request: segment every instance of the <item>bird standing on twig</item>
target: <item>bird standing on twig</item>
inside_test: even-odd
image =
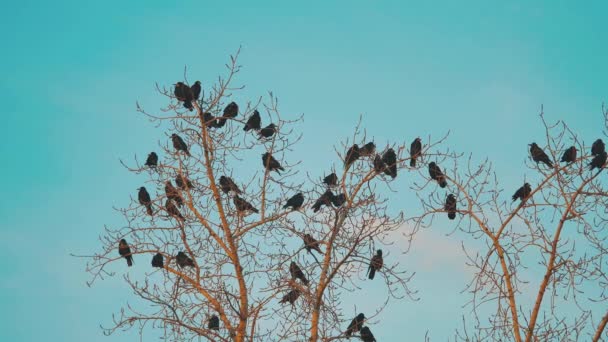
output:
[[[152,204],[150,196],[145,187],[143,187],[143,186],[139,188],[138,196],[138,200],[140,204],[145,206],[148,214],[152,216],[153,215]]]
[[[375,272],[381,269],[383,265],[382,249],[378,249],[376,255],[373,256],[370,262],[368,270],[368,279],[373,280],[375,276]]]
[[[230,177],[222,176],[221,176],[219,180],[220,187],[223,192],[227,194],[231,192],[233,192],[237,194],[241,194],[242,192]]]
[[[596,156],[604,152],[605,152],[605,145],[602,139],[598,139],[592,144],[591,153],[594,156]]]
[[[119,243],[119,246],[118,251],[120,255],[126,259],[127,263],[128,266],[131,267],[133,263],[133,257],[129,246],[125,239],[121,239]]]
[[[418,136],[411,144],[410,149],[410,166],[415,168],[416,164],[416,160],[421,156],[421,152],[422,148],[421,140]]]
[[[158,156],[155,152],[151,152],[148,156],[146,161],[145,166],[147,166],[151,168],[155,168],[157,166],[158,160]]]
[[[438,182],[441,188],[445,188],[447,185],[446,177],[445,176],[440,168],[435,162],[431,162],[430,164],[429,162],[429,171],[430,177]]]
[[[332,199],[334,198],[334,194],[331,190],[327,189],[315,202],[312,207],[312,208],[315,213],[319,211],[324,205],[327,206],[331,205]]]
[[[211,330],[219,330],[219,317],[215,315],[213,315],[209,318],[208,323],[208,329]]]
[[[336,186],[338,181],[338,178],[336,174],[335,173],[331,173],[330,175],[324,177],[323,182],[325,184],[329,187],[331,188]]]
[[[301,291],[297,289],[292,289],[285,295],[279,303],[283,304],[284,303],[290,303],[292,306],[294,303],[299,297],[301,293]]]
[[[360,336],[363,342],[377,342],[377,341],[371,331],[368,327],[363,327],[360,332]]]
[[[243,129],[244,131],[255,130],[260,130],[261,126],[261,118],[259,112],[255,109],[253,113],[246,123]]]
[[[304,245],[305,243],[305,248],[308,252],[312,254],[311,250],[314,250],[323,255],[324,254],[321,250],[319,244],[319,242],[310,234],[306,233],[303,237]]]
[[[184,202],[182,197],[179,193],[179,192],[172,184],[170,180],[165,181],[165,192],[168,199],[171,199],[175,201],[179,207],[183,207],[182,206]]]
[[[575,146],[572,146],[565,150],[565,151],[561,159],[561,162],[571,163],[575,161],[577,157],[577,150]]]
[[[292,261],[289,268],[289,271],[292,279],[299,279],[303,284],[307,286],[309,285],[309,281],[308,280],[301,269],[296,263]]]
[[[173,147],[178,151],[182,151],[188,156],[190,156],[190,151],[189,153],[188,147],[182,138],[178,135],[174,133],[171,136]]]
[[[179,220],[184,221],[185,221],[185,219],[179,211],[177,207],[175,205],[172,199],[168,198],[167,199],[165,203],[165,208],[169,215]]]
[[[268,170],[270,171],[274,171],[280,174],[279,170],[284,172],[284,169],[280,164],[271,154],[267,152],[262,155],[262,159],[264,167]]]
[[[162,254],[160,253],[158,253],[154,255],[151,262],[152,267],[161,268],[165,267],[164,266],[164,258]]]
[[[512,201],[516,201],[515,200],[520,198],[521,202],[525,202],[528,198],[530,195],[532,191],[531,187],[529,183],[526,183],[516,191],[512,197]]]
[[[392,179],[396,178],[397,174],[397,159],[395,151],[391,148],[389,148],[382,156],[382,160],[385,165],[384,172],[387,175],[391,176]]]
[[[365,319],[365,315],[363,313],[359,313],[350,323],[345,332],[346,337],[351,337],[353,333],[362,331],[361,330]]]
[[[293,211],[294,210],[299,210],[303,204],[304,200],[304,197],[302,193],[298,193],[293,196],[287,200],[286,204],[283,206],[283,210],[284,209],[291,207]]]
[[[602,169],[607,160],[607,153],[608,152],[604,151],[594,156],[592,160],[589,165],[591,171],[595,168],[597,168]]]
[[[553,164],[550,159],[548,155],[535,143],[534,142],[530,144],[530,153],[532,158],[537,164],[541,162],[547,165],[548,167],[553,168]]]
[[[344,163],[345,168],[348,169],[352,163],[354,163],[360,156],[360,150],[358,145],[356,144],[355,144],[349,148],[346,153]]]
[[[241,213],[248,211],[253,211],[251,212],[258,213],[259,211],[252,204],[241,198],[237,195],[236,194],[233,198],[233,202],[238,212]]]
[[[449,194],[446,199],[445,205],[444,208],[448,213],[448,217],[450,220],[454,220],[456,216],[456,199],[454,195],[453,194]]]
[[[180,251],[175,257],[177,265],[181,268],[188,267],[194,267],[195,265],[193,259],[187,256],[184,252]]]

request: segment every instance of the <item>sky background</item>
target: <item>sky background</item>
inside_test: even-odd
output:
[[[606,1],[573,2],[569,1],[501,2],[475,1],[416,2],[410,1],[355,1],[295,3],[283,1],[182,1],[178,6],[170,1],[22,1],[5,2],[0,9],[0,100],[2,116],[0,152],[2,188],[0,202],[0,336],[12,341],[133,341],[138,336],[133,332],[104,337],[98,325],[111,323],[111,316],[131,295],[119,276],[87,288],[83,260],[70,257],[69,253],[86,254],[96,250],[96,240],[104,225],[123,224],[111,207],[126,205],[138,183],[119,163],[119,158],[131,160],[135,154],[142,158],[162,134],[135,112],[135,100],[154,111],[165,103],[154,91],[154,84],[169,85],[182,78],[185,64],[191,78],[208,83],[224,72],[228,56],[242,46],[240,62],[244,67],[237,80],[248,87],[239,96],[245,101],[272,90],[279,98],[283,116],[306,115],[300,127],[304,135],[292,158],[303,160],[302,168],[313,173],[327,169],[325,160],[336,160],[332,147],[341,138],[350,136],[360,114],[364,125],[378,143],[411,141],[415,137],[451,133],[448,144],[455,149],[493,160],[504,187],[515,188],[526,174],[527,143],[542,140],[545,133],[537,114],[542,103],[548,120],[564,120],[589,143],[602,134],[601,102],[608,100]],[[445,340],[458,327],[466,298],[458,296],[468,279],[459,250],[461,235],[444,236],[450,228],[442,223],[423,233],[403,263],[418,274],[412,285],[420,291],[418,302],[402,301],[371,328],[379,341],[399,341],[404,335],[419,341],[429,329],[434,340]],[[403,181],[399,198],[391,207],[415,213],[419,205]]]

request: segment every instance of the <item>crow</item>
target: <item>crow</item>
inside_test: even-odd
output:
[[[206,127],[209,128],[213,128],[211,127],[217,128],[222,126],[218,126],[218,122],[216,117],[214,117],[211,113],[207,112],[205,112],[202,117],[203,122]]]
[[[300,268],[296,263],[292,261],[289,268],[289,271],[292,279],[299,279],[304,285],[308,286],[309,282],[303,272]]]
[[[359,313],[351,322],[345,332],[346,337],[351,337],[352,334],[356,332],[360,332],[365,319],[365,315],[363,313]]]
[[[145,206],[148,214],[152,216],[153,214],[151,200],[150,196],[145,187],[139,187],[138,198],[140,204]]]
[[[164,258],[162,254],[160,253],[158,253],[153,256],[152,261],[151,263],[152,267],[163,268],[164,266]]]
[[[597,168],[602,169],[607,159],[607,155],[608,155],[606,151],[604,151],[594,156],[592,160],[589,165],[590,169],[591,171],[595,168]]]
[[[594,157],[595,156],[600,154],[605,151],[605,145],[602,139],[598,139],[592,144],[591,153]]]
[[[371,331],[368,327],[362,327],[360,331],[360,337],[363,342],[375,342],[377,341]]]
[[[158,156],[155,152],[151,152],[148,156],[146,161],[145,166],[152,167],[150,168],[154,168],[157,166],[158,160]]]
[[[577,157],[577,150],[575,146],[572,146],[565,150],[565,151],[561,159],[561,162],[571,163],[575,161]]]
[[[191,87],[192,96],[194,100],[198,100],[201,92],[201,82],[197,80]]]
[[[302,193],[298,193],[293,196],[287,200],[286,204],[283,207],[283,209],[290,207],[294,210],[299,210],[303,204],[304,200],[304,197]]]
[[[376,146],[375,146],[374,142],[369,142],[359,149],[359,156],[362,157],[370,156],[374,154],[376,150]]]
[[[209,318],[208,323],[208,329],[211,330],[219,330],[219,317],[215,315],[213,315]]]
[[[529,183],[526,183],[516,191],[512,197],[512,201],[516,201],[514,200],[519,199],[523,202],[527,200],[527,199],[530,195],[532,191],[531,187]]]
[[[312,235],[308,234],[304,234],[303,239],[305,245],[305,249],[310,253],[312,254],[311,250],[315,249],[314,250],[321,254],[325,254],[320,250],[319,243]]]
[[[534,142],[530,144],[530,153],[532,157],[532,158],[536,163],[541,162],[547,165],[548,167],[553,168],[553,164],[549,158],[549,156]]]
[[[178,209],[175,205],[172,199],[168,198],[165,203],[165,208],[170,216],[182,221],[185,221],[185,219],[181,214]]]
[[[378,173],[384,173],[387,167],[382,158],[379,154],[377,154],[374,159],[373,162],[374,170]]]
[[[360,157],[360,150],[358,145],[356,144],[355,144],[347,150],[345,157],[344,164],[345,168],[347,168]]]
[[[382,156],[382,160],[383,162],[386,166],[384,170],[384,173],[394,179],[397,175],[397,157],[395,151],[391,148],[389,148]]]
[[[238,106],[235,102],[231,102],[224,108],[223,115],[224,118],[233,118],[237,116],[238,114],[239,107]]]
[[[255,213],[256,213],[260,212],[251,204],[237,195],[236,194],[233,198],[233,202],[238,212],[251,211]]]
[[[450,220],[454,220],[456,216],[456,199],[453,194],[449,194],[446,199],[444,208],[447,212],[448,213],[448,217]]]
[[[178,174],[175,179],[176,183],[176,184],[180,189],[185,190],[189,189],[193,189],[193,183],[186,177],[180,174]]]
[[[270,138],[277,132],[276,125],[272,123],[267,126],[259,130],[258,134],[260,139],[263,138]]]
[[[133,257],[130,248],[125,239],[121,239],[119,243],[118,251],[120,255],[126,259],[127,263],[128,266],[131,267],[133,263]]]
[[[170,180],[165,181],[165,192],[168,199],[171,199],[175,201],[179,207],[182,207],[183,203],[183,199],[179,193],[179,192],[172,184]]]
[[[279,303],[283,304],[284,303],[289,303],[293,305],[294,303],[299,297],[301,293],[300,290],[296,289],[293,289],[287,293],[282,299]]]
[[[174,133],[171,136],[172,141],[174,148],[178,151],[183,151],[187,156],[191,156],[188,150],[188,146],[186,144],[180,136]]]
[[[319,211],[322,207],[324,205],[328,206],[332,203],[331,202],[334,197],[334,195],[332,191],[328,189],[319,197],[313,205],[312,208],[315,213]]]
[[[220,187],[223,192],[227,194],[231,192],[233,192],[237,194],[241,194],[242,192],[230,177],[222,176],[221,176],[219,180]]]
[[[372,280],[374,279],[375,273],[377,271],[381,268],[382,268],[383,264],[382,250],[378,248],[376,255],[373,256],[370,262],[368,270],[368,278]]]
[[[192,89],[188,86],[186,85],[182,82],[178,82],[175,85],[174,93],[175,97],[180,101],[184,101],[183,102],[184,107],[192,111],[193,109],[192,103],[191,103],[194,98]]]
[[[445,176],[438,165],[434,162],[429,163],[429,171],[430,177],[438,182],[441,188],[445,188],[447,186],[447,182]]]
[[[421,155],[422,146],[421,144],[421,140],[420,138],[416,138],[411,144],[410,149],[410,164],[411,168],[416,166],[416,161]]]
[[[262,159],[264,167],[269,171],[274,171],[280,174],[279,170],[284,172],[284,169],[280,164],[271,154],[267,152],[262,155]]]
[[[248,131],[252,129],[256,130],[260,130],[261,126],[261,120],[259,112],[255,109],[252,115],[248,120],[245,125],[243,129],[244,131]]]
[[[338,178],[336,174],[335,173],[331,173],[330,175],[324,177],[323,182],[325,184],[329,187],[334,187],[336,186],[338,182]]]
[[[331,200],[332,204],[336,207],[340,207],[345,203],[346,199],[346,198],[345,194],[341,193],[332,197]]]
[[[188,267],[186,266],[193,267],[195,266],[193,259],[187,256],[184,252],[180,251],[175,257],[177,265],[181,268]]]

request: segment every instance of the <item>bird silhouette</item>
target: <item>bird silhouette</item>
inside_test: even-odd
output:
[[[192,96],[194,100],[198,100],[201,92],[201,82],[197,80],[191,87]]]
[[[604,151],[594,156],[592,160],[589,165],[590,170],[592,170],[596,168],[602,169],[607,159],[607,153],[608,152]]]
[[[570,147],[564,151],[564,153],[561,159],[561,162],[571,163],[575,161],[577,157],[577,151],[575,146],[572,146]]]
[[[305,243],[305,248],[308,252],[312,254],[311,250],[314,250],[321,254],[325,254],[321,251],[319,244],[319,242],[311,235],[307,233],[303,236],[304,245]]]
[[[512,197],[512,201],[519,199],[523,202],[527,200],[527,199],[530,195],[532,191],[531,187],[529,183],[526,183],[516,191]]]
[[[158,160],[158,156],[155,152],[151,152],[148,156],[146,161],[145,166],[147,166],[151,168],[155,168],[157,166]]]
[[[351,337],[353,333],[360,332],[362,328],[365,319],[365,315],[363,313],[359,313],[356,317],[352,319],[345,332],[346,337]]]
[[[209,318],[208,323],[208,329],[211,330],[219,330],[219,317],[215,315],[213,315]]]
[[[219,180],[220,187],[223,192],[227,194],[231,192],[233,192],[237,194],[241,194],[242,192],[230,177],[222,176],[221,176]]]
[[[185,219],[179,211],[177,207],[175,205],[172,199],[168,198],[167,199],[165,203],[165,208],[169,215],[179,220],[184,221],[185,221]]]
[[[430,177],[438,182],[441,188],[445,188],[447,186],[447,182],[445,176],[440,168],[435,162],[431,162],[430,164],[429,162],[429,171]]]
[[[299,297],[301,293],[301,291],[297,289],[292,289],[285,295],[279,303],[283,304],[284,303],[290,303],[292,306],[294,303]]]
[[[385,172],[385,171],[387,167],[383,160],[381,156],[377,154],[374,158],[373,162],[374,170],[379,174]]]
[[[447,212],[448,213],[448,217],[450,220],[454,220],[456,216],[456,199],[454,195],[453,194],[449,194],[446,198],[446,200],[444,208]]]
[[[416,138],[411,144],[410,149],[410,164],[411,168],[416,166],[416,161],[421,155],[422,146],[420,138]]]
[[[598,139],[592,144],[591,153],[594,157],[595,156],[605,152],[605,145],[602,139]]]
[[[217,128],[222,126],[218,126],[218,122],[216,117],[214,116],[209,112],[205,112],[204,114],[203,112],[202,118],[203,124],[208,128]]]
[[[389,148],[382,156],[382,160],[383,162],[386,166],[384,170],[384,173],[394,179],[397,175],[397,159],[395,151],[391,148]]]
[[[355,144],[349,148],[346,153],[344,163],[345,168],[348,169],[352,163],[354,163],[360,156],[360,150],[358,145],[356,144]]]
[[[337,175],[335,173],[331,173],[330,175],[324,177],[323,182],[325,184],[329,187],[334,187],[337,185],[338,179]]]
[[[133,257],[129,246],[125,239],[121,239],[119,243],[119,246],[118,251],[120,255],[126,259],[127,263],[128,266],[131,267],[133,263]]]
[[[377,342],[377,341],[371,331],[368,327],[362,327],[360,333],[360,337],[363,342]]]
[[[327,189],[315,202],[312,207],[312,208],[315,213],[319,211],[324,205],[327,206],[331,205],[332,199],[334,198],[334,194],[331,190]]]
[[[143,186],[139,188],[138,196],[138,200],[140,204],[146,207],[146,210],[148,214],[152,216],[153,215],[152,204],[150,196],[145,187],[144,188]]]
[[[261,129],[260,129],[258,133],[260,138],[269,138],[273,136],[277,131],[277,128],[275,124],[272,123],[267,126]]]
[[[170,180],[165,181],[165,192],[168,199],[171,199],[175,201],[179,207],[183,207],[182,206],[184,202],[182,197],[179,193],[179,192],[172,184]]]
[[[336,207],[340,207],[345,203],[346,199],[346,198],[345,194],[341,193],[332,197],[331,200],[332,204]]]
[[[259,211],[252,204],[241,198],[237,195],[236,194],[233,198],[233,202],[238,212],[253,211],[251,212],[258,213]]]
[[[188,267],[194,267],[195,265],[193,259],[187,256],[184,252],[180,251],[175,257],[177,265],[181,268]]]
[[[284,169],[280,164],[271,154],[267,152],[262,155],[262,159],[264,167],[269,171],[274,171],[280,174],[279,170],[280,171],[284,171]]]
[[[548,167],[553,168],[553,164],[550,159],[548,155],[535,143],[534,142],[530,144],[530,153],[532,158],[537,164],[541,162],[547,165]]]
[[[163,268],[164,266],[164,258],[162,254],[160,253],[158,253],[154,255],[151,262],[152,267]]]
[[[174,133],[171,136],[172,141],[174,148],[178,151],[183,151],[187,156],[191,156],[189,152],[188,147],[182,138],[178,135]]]
[[[223,115],[224,118],[233,118],[237,116],[238,114],[239,107],[238,106],[235,102],[231,102],[224,108]]]
[[[179,174],[178,174],[175,179],[176,185],[182,190],[193,189],[193,184],[186,176]]]
[[[374,154],[376,150],[376,146],[374,142],[368,142],[368,143],[362,146],[359,150],[359,156],[362,157],[370,156]]]
[[[301,192],[294,195],[290,198],[288,199],[286,203],[283,207],[283,210],[291,206],[292,210],[296,210],[300,209],[303,204],[304,200],[304,196]]]
[[[248,131],[252,129],[255,130],[260,130],[261,126],[261,118],[259,112],[255,109],[253,113],[246,123],[243,129],[244,131]]]
[[[183,106],[191,111],[193,110],[192,102],[194,98],[193,93],[191,88],[182,82],[177,82],[175,85],[174,94],[176,98],[180,101],[183,101]]]
[[[289,268],[289,271],[292,279],[299,279],[303,284],[307,286],[309,283],[308,279],[306,277],[301,269],[296,263],[292,261]]]
[[[373,281],[375,274],[375,272],[381,269],[383,265],[382,249],[378,249],[376,255],[373,256],[370,262],[368,270],[368,278]]]

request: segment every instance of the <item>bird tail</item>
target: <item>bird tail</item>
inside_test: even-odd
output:
[[[415,158],[411,158],[410,161],[410,167],[415,167],[416,165],[416,160]]]
[[[449,214],[448,212],[448,217],[450,220],[454,220],[456,216],[456,213],[454,212],[450,212]]]
[[[547,160],[546,162],[545,160],[545,164],[551,168],[553,168],[553,163],[551,161]]]
[[[375,275],[375,268],[374,268],[370,266],[369,271],[368,270],[369,276],[367,277],[371,280],[373,280]]]
[[[259,213],[259,210],[256,208],[252,208],[251,211],[253,211],[255,213]]]
[[[148,215],[153,216],[153,212],[151,204],[147,204],[149,205],[146,205],[146,208]]]
[[[128,255],[127,257],[126,255],[126,259],[127,261],[128,267],[131,267],[133,263],[133,259],[132,255]]]
[[[315,203],[312,207],[313,208],[313,212],[315,212],[315,213],[319,211],[320,209],[320,204]]]
[[[285,209],[289,207],[291,205],[287,204],[286,204],[281,208]]]

